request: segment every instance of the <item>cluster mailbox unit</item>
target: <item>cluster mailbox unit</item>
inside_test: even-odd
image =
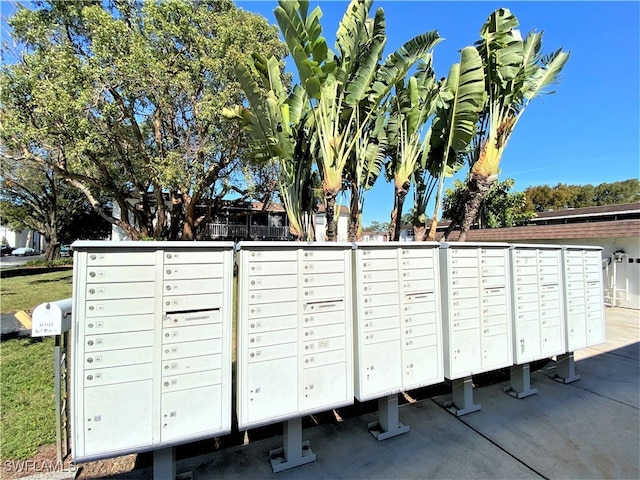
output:
[[[441,382],[443,378],[438,255],[438,243],[432,242],[406,243],[387,242],[383,243],[358,243],[354,253],[354,283],[356,319],[355,326],[356,347],[355,358],[355,397],[361,401],[379,398],[379,422],[370,425],[371,432],[380,440],[406,432],[410,428],[399,423],[397,416],[397,393]]]
[[[473,404],[471,375],[511,366],[513,359],[512,333],[511,290],[509,266],[509,244],[495,243],[444,243],[440,244],[440,263],[443,312],[444,362],[444,376],[452,381],[453,402],[447,407],[458,416],[480,410],[480,405]]]
[[[231,426],[231,338],[233,267],[233,244],[229,242],[75,242],[74,247],[74,264],[72,432],[74,460],[85,461],[165,447],[230,432]]]
[[[603,280],[602,273],[602,248],[591,246],[565,246],[563,250],[563,272],[566,291],[565,307],[566,325],[566,354],[558,357],[556,372],[556,378],[566,384],[581,378],[575,373],[573,355],[573,351],[603,343],[605,339]]]
[[[566,345],[564,340],[565,328],[563,301],[564,297],[562,265],[562,247],[558,245],[520,244],[511,247],[511,275],[513,286],[514,343],[514,364],[511,368],[511,386],[507,392],[519,399],[537,393],[530,386],[529,362],[566,353]]]
[[[284,421],[284,447],[270,452],[273,471],[277,472],[316,460],[313,452],[302,438],[301,417],[367,400],[378,399],[379,420],[368,427],[379,441],[410,430],[398,421],[398,392],[439,383],[445,378],[452,381],[452,401],[444,406],[459,416],[481,409],[473,403],[472,375],[511,366],[510,395],[520,398],[536,393],[529,383],[529,362],[558,355],[555,378],[566,383],[577,380],[572,351],[605,342],[601,247],[494,243],[414,243],[214,242],[78,242],[74,243],[71,421],[74,460],[80,462],[155,449],[154,461],[166,467],[174,445],[227,433],[231,430],[232,295],[234,284],[234,253],[237,265],[237,417],[240,430]]]
[[[351,243],[239,242],[238,247],[238,297],[237,408],[239,428],[243,429],[285,420],[284,448],[270,452],[273,471],[280,471],[315,460],[315,456],[306,442],[301,442],[301,416],[353,404],[353,367]]]

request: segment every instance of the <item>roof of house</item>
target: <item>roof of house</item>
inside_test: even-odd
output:
[[[505,241],[538,240],[578,239],[601,238],[640,238],[640,218],[614,221],[592,221],[588,222],[546,225],[535,225],[518,227],[486,229],[472,229],[467,232],[467,241]],[[459,235],[459,231],[455,231],[449,236],[448,241],[456,241]],[[438,232],[438,239],[442,238],[442,233]]]
[[[613,220],[627,218],[640,218],[640,202],[632,203],[589,207],[538,212],[536,217],[530,221],[534,223],[544,223],[548,221],[556,221],[560,220],[569,221],[589,221],[607,218]]]

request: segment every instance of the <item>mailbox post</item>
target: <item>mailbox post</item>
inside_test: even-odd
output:
[[[62,462],[69,451],[69,440],[67,432],[68,410],[68,380],[67,376],[68,366],[69,331],[71,327],[72,309],[72,298],[41,304],[34,309],[32,317],[31,337],[55,336],[54,357],[54,380],[55,402],[56,432],[56,452],[58,462]]]

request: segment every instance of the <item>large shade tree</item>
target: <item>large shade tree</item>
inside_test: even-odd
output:
[[[248,154],[245,132],[238,125],[223,119],[222,108],[241,103],[245,97],[235,77],[234,66],[258,49],[280,60],[286,51],[275,30],[262,17],[237,9],[230,0],[184,2],[177,0],[134,2],[116,0],[76,2],[55,0],[34,3],[31,8],[22,7],[8,20],[18,49],[10,54],[14,61],[3,68],[0,80],[2,95],[1,118],[3,147],[16,156],[46,164],[82,192],[102,217],[123,229],[132,240],[144,237],[195,239],[205,218],[195,208],[206,200],[213,202],[235,189],[240,195],[255,194],[261,183],[247,181],[254,158]],[[121,210],[120,218],[114,218],[101,199],[107,197]]]

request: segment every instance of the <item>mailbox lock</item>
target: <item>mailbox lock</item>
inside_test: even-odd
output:
[[[255,323],[252,323],[250,326],[250,328],[255,328]]]
[[[167,275],[171,274],[171,269],[166,269],[166,273]]]
[[[250,340],[251,343],[255,343],[255,338],[252,337]]]
[[[92,340],[90,340],[86,343],[90,346],[93,346],[94,345],[94,341]]]
[[[87,363],[93,363],[93,359],[94,358],[90,357],[87,359]]]
[[[94,324],[93,323],[89,323],[88,326],[88,328],[93,328]]]
[[[167,381],[165,381],[164,384],[165,387],[167,387],[171,384]]]
[[[94,294],[95,293],[95,289],[91,288],[89,291],[90,294]]]
[[[166,332],[164,336],[167,338],[171,337],[170,336],[170,333]]]
[[[167,259],[171,259],[172,258],[172,254],[171,253],[167,253],[166,256]]]
[[[86,377],[88,381],[94,380],[93,379],[93,375],[87,375],[87,377]]]
[[[92,260],[96,260],[97,256],[95,254],[91,254],[93,255],[90,255],[90,259]]]
[[[95,277],[96,275],[97,274],[93,271],[92,271],[89,273],[90,277]]]
[[[170,291],[171,290],[171,286],[169,285],[168,285],[165,287],[167,291]]]
[[[167,354],[170,352],[169,349],[165,349],[164,353]]]
[[[255,357],[255,353],[251,352],[253,353],[250,353],[250,357],[253,358]]]

